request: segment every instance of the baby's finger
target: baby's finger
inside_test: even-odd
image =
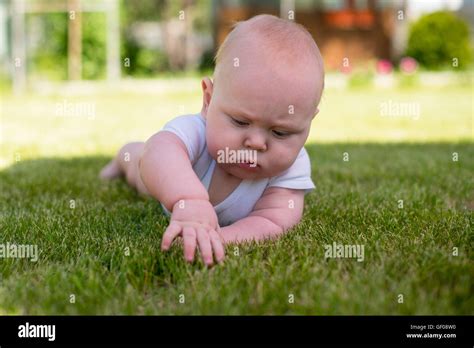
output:
[[[213,261],[212,250],[211,244],[210,237],[208,233],[204,228],[200,227],[198,227],[197,232],[197,239],[199,246],[201,254],[203,260],[206,265],[212,265]]]
[[[216,259],[219,263],[223,261],[225,256],[225,250],[221,241],[220,237],[215,230],[211,230],[209,234],[210,234],[211,242],[214,253]]]
[[[173,240],[180,234],[181,230],[181,226],[178,224],[171,222],[170,224],[165,231],[163,235],[161,249],[164,250],[168,250]]]
[[[184,227],[183,231],[184,247],[184,255],[185,259],[189,262],[191,262],[194,260],[196,245],[196,232],[194,228],[190,227]]]

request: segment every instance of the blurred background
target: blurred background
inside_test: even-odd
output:
[[[273,14],[303,24],[314,37],[322,52],[327,72],[325,93],[308,142],[447,142],[473,141],[473,60],[474,0],[237,0],[0,0],[0,69],[1,135],[0,166],[4,167],[20,159],[48,156],[70,156],[98,154],[112,155],[124,142],[147,139],[167,121],[180,114],[200,112],[201,102],[200,78],[212,75],[214,55],[235,21],[244,20],[261,13]]]

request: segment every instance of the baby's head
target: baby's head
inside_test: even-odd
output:
[[[301,25],[269,15],[260,15],[237,24],[221,46],[216,56],[216,65],[213,82],[208,78],[202,79],[203,99],[202,115],[206,118],[206,139],[209,153],[224,171],[242,179],[258,179],[279,175],[293,164],[308,136],[312,120],[317,113],[324,84],[323,62],[318,48],[312,37]],[[257,166],[253,168],[232,163],[221,163],[219,156],[227,147],[227,152],[243,150],[256,154]]]

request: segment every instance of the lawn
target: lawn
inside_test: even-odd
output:
[[[146,138],[177,113],[200,111],[200,96],[192,80],[184,80],[174,88],[158,88],[146,93],[93,91],[88,94],[37,94],[19,98],[2,95],[2,138],[0,182],[0,243],[32,244],[38,246],[39,260],[0,258],[0,314],[474,314],[473,273],[474,147],[472,141],[472,89],[466,87],[414,90],[327,90],[306,147],[312,160],[313,177],[318,189],[306,196],[305,214],[301,223],[278,241],[227,247],[227,259],[223,265],[208,269],[199,262],[191,265],[185,263],[177,246],[167,255],[160,252],[161,235],[168,223],[156,201],[138,196],[121,181],[103,183],[96,179],[98,172],[123,142]],[[419,103],[420,111],[418,119],[380,115],[380,105],[388,100]],[[364,245],[365,255],[363,262],[348,258],[325,259],[325,246],[332,243]],[[88,102],[95,107],[94,115],[59,115],[58,103]]]

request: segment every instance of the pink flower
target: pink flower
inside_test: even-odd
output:
[[[379,60],[377,63],[376,69],[379,74],[389,74],[391,73],[393,68],[392,63],[388,60],[381,59],[383,60]]]
[[[402,58],[399,65],[402,72],[406,74],[410,74],[414,73],[417,69],[418,65],[416,60],[414,58],[410,57],[406,57]]]
[[[350,74],[352,71],[352,67],[349,65],[342,65],[340,69],[341,72],[345,74]]]

